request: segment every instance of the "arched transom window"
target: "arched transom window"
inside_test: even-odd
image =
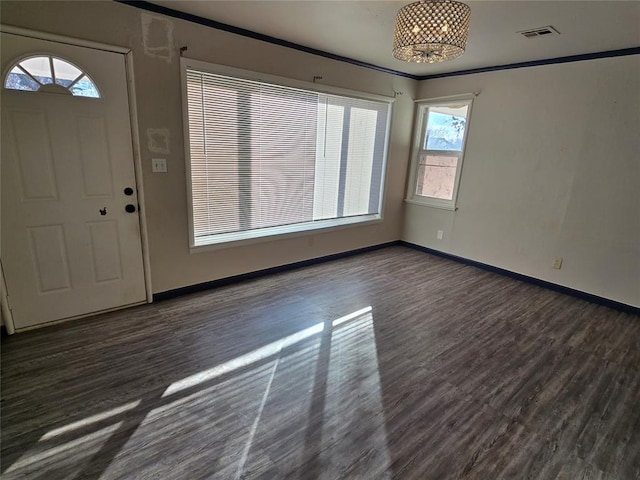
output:
[[[100,98],[100,94],[96,85],[88,75],[76,66],[65,60],[50,55],[48,56],[33,56],[20,60],[10,70],[5,80],[4,87],[7,89],[29,91],[45,91],[70,94],[76,96],[95,98]]]

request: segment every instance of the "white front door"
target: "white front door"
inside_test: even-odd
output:
[[[1,164],[1,257],[7,285],[8,301],[16,329],[142,302],[146,297],[124,55],[11,34],[1,33],[2,83]],[[92,94],[99,98],[83,97],[82,86],[92,88],[89,77],[96,89]],[[6,79],[14,89],[17,79],[34,92],[7,88]],[[78,81],[80,70],[89,76]],[[35,59],[20,63],[26,57],[40,57]],[[18,63],[26,68],[10,69]]]

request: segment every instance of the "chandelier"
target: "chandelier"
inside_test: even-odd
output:
[[[452,0],[422,0],[407,5],[400,9],[396,17],[393,50],[394,57],[400,60],[417,63],[436,63],[451,60],[463,54],[466,46],[470,17],[470,8],[466,4]]]

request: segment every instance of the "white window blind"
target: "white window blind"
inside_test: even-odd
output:
[[[276,233],[308,229],[312,225],[332,226],[330,220],[361,217],[365,220],[380,214],[389,103],[330,94],[205,72],[186,68],[187,110],[193,233],[192,244],[196,246]]]

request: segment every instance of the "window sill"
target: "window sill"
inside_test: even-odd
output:
[[[405,199],[404,201],[409,204],[440,209],[451,211],[458,211],[458,207],[451,205],[444,205],[431,203],[410,199]]]
[[[382,222],[382,214],[369,215],[347,218],[324,220],[309,223],[266,228],[254,231],[233,233],[209,236],[199,240],[190,246],[190,253],[193,254],[272,241],[309,235],[314,232],[323,233],[351,227],[368,225]]]

